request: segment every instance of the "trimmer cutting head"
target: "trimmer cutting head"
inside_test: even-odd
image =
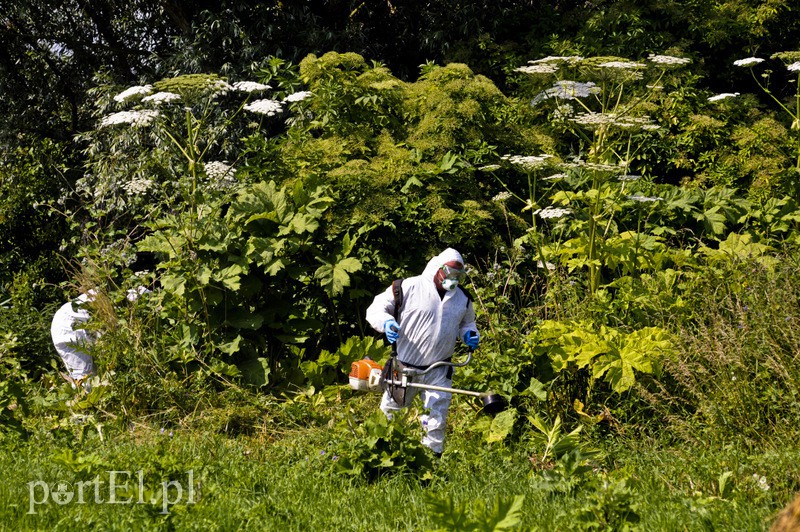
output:
[[[504,398],[498,394],[486,394],[481,397],[483,405],[483,411],[488,414],[494,415],[503,411],[507,406]]]

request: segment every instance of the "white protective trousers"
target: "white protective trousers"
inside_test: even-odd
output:
[[[452,397],[452,393],[408,387],[406,391],[406,405],[400,405],[392,399],[388,392],[384,392],[381,402],[380,408],[388,418],[392,419],[392,414],[409,405],[419,391],[424,407],[428,413],[421,415],[420,420],[425,434],[422,440],[423,445],[427,446],[435,453],[442,453],[444,444],[447,414]],[[451,368],[444,367],[432,369],[429,373],[421,375],[415,375],[411,381],[418,383],[446,387],[452,387],[452,379],[447,378],[447,374]]]
[[[88,298],[85,294],[80,296],[73,302],[69,302],[61,306],[55,314],[51,326],[51,334],[53,343],[58,354],[64,363],[71,378],[75,380],[81,379],[94,373],[94,366],[92,357],[88,353],[88,346],[93,340],[91,334],[85,329],[76,329],[75,327],[88,321],[89,313],[86,309],[73,307],[73,303],[77,305],[88,302]]]

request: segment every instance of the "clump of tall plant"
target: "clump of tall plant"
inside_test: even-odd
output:
[[[756,124],[745,134],[740,134],[736,140],[742,151],[742,165],[749,165],[750,170],[758,176],[752,185],[757,195],[774,194],[775,191],[796,194],[800,186],[800,51],[784,51],[773,54],[769,59],[778,64],[781,71],[776,75],[780,79],[785,78],[790,88],[793,84],[793,94],[784,95],[784,87],[774,88],[771,83],[775,71],[767,66],[766,59],[759,57],[749,57],[733,61],[735,66],[748,69],[754,82],[780,110],[777,120],[766,117]],[[740,92],[715,94],[708,99],[722,106],[732,105],[731,101],[740,97]],[[769,172],[759,171],[758,166],[770,168]],[[756,70],[761,71],[757,76]]]
[[[275,135],[277,116],[290,117],[311,94],[305,91],[269,98],[270,86],[249,80],[232,83],[213,75],[187,75],[127,89],[105,100],[97,130],[86,136],[90,166],[76,193],[83,211],[74,213],[74,221],[81,224],[89,216],[85,238],[79,245],[80,253],[94,265],[95,275],[108,291],[118,291],[146,274],[154,291],[148,298],[151,324],[144,330],[146,340],[129,344],[137,347],[121,358],[109,352],[107,369],[135,375],[175,375],[178,379],[229,380],[243,377],[263,386],[297,372],[297,360],[280,364],[286,344],[304,343],[322,328],[326,307],[318,302],[339,297],[349,282],[349,274],[360,269],[360,262],[348,256],[356,239],[347,238],[331,252],[315,239],[323,214],[332,203],[324,186],[285,188],[249,169],[239,140],[244,134]]]

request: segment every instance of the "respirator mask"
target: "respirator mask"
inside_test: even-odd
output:
[[[453,268],[444,264],[441,269],[444,273],[444,278],[441,283],[443,289],[450,291],[455,290],[459,284],[463,281],[466,275],[465,270]]]

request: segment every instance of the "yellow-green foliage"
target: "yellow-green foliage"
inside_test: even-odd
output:
[[[357,72],[362,71],[368,67],[362,56],[355,53],[345,53],[329,52],[318,58],[315,54],[310,54],[302,60],[299,66],[301,78],[311,86],[315,80],[327,77],[331,77],[341,72],[345,72],[352,71]]]
[[[757,195],[768,191],[779,184],[781,169],[787,166],[790,162],[782,149],[782,145],[788,137],[788,132],[781,124],[772,118],[763,118],[749,127],[745,126],[740,126],[734,129],[732,139],[738,151],[734,156],[742,173],[751,177],[751,192]]]
[[[350,157],[360,155],[367,151],[363,143],[356,139],[333,136],[332,137],[312,138],[303,137],[302,139],[287,141],[282,148],[284,160],[291,164],[298,177],[305,178],[326,173],[346,163]]]
[[[773,59],[778,59],[782,61],[787,64],[791,64],[795,62],[800,61],[800,51],[784,51],[773,54],[771,57]]]
[[[584,59],[580,64],[580,69],[583,73],[586,79],[594,80],[598,82],[624,83],[643,79],[641,71],[648,66],[641,62],[636,62],[626,58],[611,56],[596,56]],[[598,65],[614,62],[637,64],[642,65],[637,67],[626,68],[602,67]]]
[[[326,180],[334,180],[337,184],[337,189],[341,190],[340,201],[334,210],[351,209],[349,223],[377,223],[384,219],[387,214],[398,207],[397,199],[385,194],[386,188],[394,184],[403,185],[417,170],[412,151],[394,141],[388,132],[384,131],[378,138],[373,157],[352,159],[335,166],[326,173]]]
[[[296,123],[280,151],[288,172],[305,180],[335,184],[337,198],[334,206],[327,214],[328,230],[335,235],[360,225],[408,224],[431,236],[458,235],[458,242],[486,242],[491,230],[489,220],[502,214],[492,207],[487,207],[478,199],[483,185],[478,180],[466,155],[471,152],[480,153],[479,157],[492,157],[495,149],[525,153],[542,150],[542,146],[552,147],[553,139],[530,127],[527,107],[520,102],[507,99],[488,77],[474,74],[465,64],[429,67],[417,82],[409,83],[399,80],[380,64],[368,64],[359,55],[330,52],[320,57],[311,54],[300,63],[300,74],[313,96],[307,103],[307,114]]]
[[[493,120],[496,109],[505,103],[505,97],[489,79],[484,76],[474,74],[465,64],[451,64],[446,66],[435,68],[409,87],[409,99],[406,103],[412,122],[409,132],[408,143],[423,152],[429,152],[440,155],[460,144],[475,143],[486,137],[486,129],[495,125]]]
[[[153,87],[159,91],[175,93],[180,95],[184,101],[191,104],[218,91],[227,82],[215,74],[189,74],[161,80],[154,83]]]
[[[405,84],[393,76],[385,67],[378,65],[368,67],[362,57],[352,53],[342,54],[330,52],[319,58],[311,54],[300,63],[301,77],[315,96],[308,106],[313,117],[309,124],[315,135],[338,135],[359,137],[359,141],[372,148],[374,138],[384,129],[400,132],[403,128],[403,121],[400,112],[401,103],[405,96]]]

